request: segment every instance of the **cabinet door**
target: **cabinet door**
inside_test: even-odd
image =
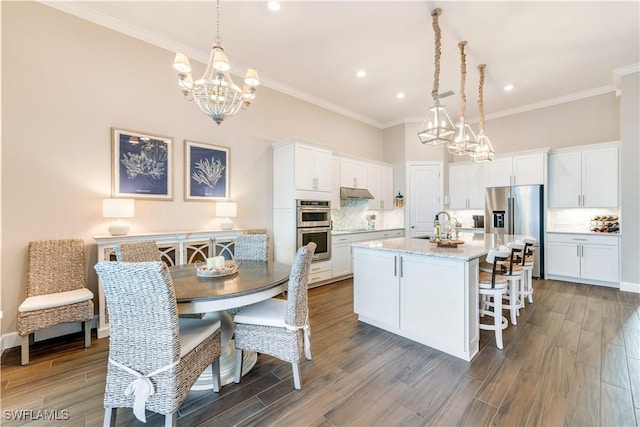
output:
[[[449,167],[449,209],[464,209],[468,207],[467,203],[468,199],[468,176],[469,170],[466,164],[461,165],[451,164]]]
[[[332,179],[331,202],[331,208],[336,210],[340,209],[341,205],[340,200],[340,158],[333,156],[332,159]]]
[[[352,272],[351,243],[340,243],[332,245],[332,254],[331,258],[332,264],[332,277],[337,277],[353,273]],[[335,237],[333,241],[340,241],[340,237]]]
[[[469,209],[485,209],[485,187],[484,164],[470,163],[467,168],[468,170],[468,201],[467,205]]]
[[[398,272],[399,256],[392,253],[379,251],[367,251],[366,249],[354,248],[354,312],[369,319],[394,328],[399,328],[399,281]]]
[[[368,200],[368,208],[374,210],[381,209],[380,202],[380,185],[381,171],[379,166],[371,164],[367,166],[367,187],[371,194],[373,195],[374,199]]]
[[[295,188],[298,190],[315,190],[315,157],[314,148],[297,144],[295,148],[295,163],[294,167],[295,171]]]
[[[581,244],[581,278],[614,282],[619,282],[618,251],[618,246],[601,245]]]
[[[537,154],[518,156],[513,157],[513,169],[514,181],[513,185],[544,185],[544,155],[540,153]]]
[[[363,188],[367,188],[367,164],[356,160],[341,158],[341,187]]]
[[[603,149],[587,150],[583,152],[582,186],[583,202],[584,207],[618,207],[618,147],[608,147]]]
[[[393,209],[394,205],[393,201],[394,197],[393,168],[386,166],[380,166],[380,209]]]
[[[487,187],[511,186],[512,167],[512,159],[510,156],[509,158],[495,159],[487,164]]]
[[[316,181],[315,183],[317,191],[327,192],[331,192],[332,188],[332,155],[330,151],[319,149],[314,149],[314,169]]]
[[[581,184],[582,157],[580,152],[569,152],[565,153],[554,153],[549,156],[549,207],[554,208],[558,208],[579,207],[580,205],[582,191]]]
[[[546,248],[546,255],[548,271],[548,274],[572,277],[580,277],[581,275],[579,250],[580,248],[578,244],[561,242],[547,242]]]
[[[401,319],[401,329],[428,342],[438,343],[441,348],[455,349],[458,353],[464,352],[465,333],[465,323],[469,314],[465,307],[465,284],[468,279],[465,276],[465,263],[456,261],[447,261],[440,258],[407,255],[403,254],[401,258],[401,303],[400,307]]]

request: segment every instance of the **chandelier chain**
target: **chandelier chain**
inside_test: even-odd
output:
[[[478,68],[480,74],[479,89],[478,98],[479,120],[479,131],[482,135],[484,132],[484,121],[485,121],[483,105],[483,90],[485,75],[485,70],[486,64],[482,64],[478,66]]]
[[[459,42],[458,47],[460,48],[461,62],[461,81],[460,85],[461,103],[459,110],[459,117],[465,117],[466,106],[467,100],[465,91],[466,73],[466,60],[465,47],[467,43],[466,41],[461,41],[463,42]]]
[[[220,32],[220,2],[221,1],[217,0],[216,5],[216,43],[219,44],[221,43]]]
[[[437,8],[431,13],[433,19],[432,22],[433,29],[435,36],[435,51],[434,64],[435,68],[434,73],[434,83],[432,93],[431,93],[434,100],[438,98],[439,86],[440,63],[441,51],[441,32],[440,27],[438,23],[438,16],[442,13],[441,9]]]

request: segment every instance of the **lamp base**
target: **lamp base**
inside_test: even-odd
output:
[[[113,236],[120,236],[128,234],[130,228],[128,224],[120,219],[118,219],[118,220],[112,223],[109,227],[109,233]]]
[[[233,221],[228,218],[225,218],[220,222],[220,226],[222,230],[232,230],[234,225]]]

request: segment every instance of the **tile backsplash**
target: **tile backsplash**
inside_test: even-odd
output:
[[[619,216],[619,209],[613,208],[576,208],[570,209],[548,209],[547,214],[547,231],[552,232],[590,232],[591,217],[603,215],[612,215]]]
[[[390,210],[368,210],[368,201],[364,199],[348,199],[346,200],[341,200],[340,209],[332,210],[333,229],[338,231],[341,230],[351,230],[366,229],[367,225],[366,214],[376,214],[375,227],[377,229],[404,228],[404,208],[397,208]]]

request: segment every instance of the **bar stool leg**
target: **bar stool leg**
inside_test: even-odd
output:
[[[499,349],[503,349],[502,324],[502,295],[498,295],[494,296],[494,319],[495,331],[496,345]]]

